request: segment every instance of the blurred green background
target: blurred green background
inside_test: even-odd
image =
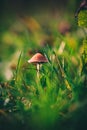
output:
[[[37,52],[42,45],[43,44],[47,43],[48,44],[56,44],[54,43],[57,38],[57,33],[65,33],[62,31],[69,31],[72,33],[74,30],[74,34],[77,28],[77,21],[75,21],[74,14],[80,2],[81,1],[71,0],[72,1],[66,0],[62,0],[64,1],[58,0],[59,1],[55,0],[41,0],[43,1],[37,0],[31,0],[33,1],[27,0],[2,0],[4,1],[0,1],[0,68],[1,72],[0,76],[0,80],[6,79],[10,79],[10,78],[12,74],[10,70],[9,66],[12,66],[14,69],[16,64],[20,51],[25,51],[25,53],[28,53],[28,51],[37,50],[34,52]]]

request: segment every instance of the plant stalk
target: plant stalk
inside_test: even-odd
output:
[[[37,76],[38,80],[40,76],[40,65],[41,64],[37,63]]]

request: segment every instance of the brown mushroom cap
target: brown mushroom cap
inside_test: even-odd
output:
[[[29,60],[27,61],[30,63],[40,63],[38,64],[43,63],[44,63],[48,62],[47,58],[43,55],[41,53],[37,53]]]

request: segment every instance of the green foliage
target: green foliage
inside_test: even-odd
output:
[[[84,66],[82,67],[82,73],[85,74],[86,77],[86,74],[87,74],[87,36],[85,36],[84,40],[83,40],[82,66]],[[80,11],[79,15],[78,15],[78,25],[82,27],[86,35],[87,34],[87,32],[85,32],[84,28],[87,28],[87,10]],[[87,77],[86,78],[87,78]],[[87,80],[87,79],[86,80]]]
[[[83,46],[84,50],[82,56],[83,68],[82,72],[83,71],[86,75],[87,73],[87,36],[83,41]]]
[[[78,15],[78,25],[82,27],[86,27],[87,29],[87,10],[83,10],[85,11],[80,11],[80,13]]]
[[[81,54],[81,60],[82,64],[81,62],[82,66],[82,71],[81,72],[83,77],[83,81],[81,81],[79,87],[80,85],[79,93],[78,91],[79,94],[78,95],[80,99],[81,100],[86,98],[87,96],[87,94],[85,93],[87,90],[87,31],[86,33],[85,28],[87,28],[87,10],[84,10],[80,11],[80,12],[78,16],[78,25],[82,27],[83,31],[85,32],[85,36],[83,40],[82,48],[83,50]],[[80,92],[81,91],[83,92]]]

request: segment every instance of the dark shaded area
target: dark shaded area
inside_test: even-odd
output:
[[[83,10],[87,9],[87,0],[82,0],[82,1],[75,14],[75,17],[77,17],[79,12],[82,10]]]
[[[87,116],[86,112],[87,108],[87,102],[85,103],[84,104],[84,105],[79,107],[78,109],[70,114],[68,118],[63,119],[62,121],[58,123],[58,119],[55,126],[55,129],[58,128],[61,130],[68,130],[66,129],[73,130],[82,130],[82,129],[86,130],[87,128]]]
[[[14,0],[16,1],[12,0],[2,0],[4,1],[0,1],[0,7],[1,5],[0,11],[2,15],[6,15],[7,13],[11,14],[12,13],[24,13],[28,11],[29,13],[34,12],[36,12],[38,10],[45,10],[47,8],[52,10],[57,9],[59,10],[60,8],[65,9],[69,8],[68,7],[69,0],[62,0],[64,1],[58,0],[49,0],[51,1],[47,0],[42,0],[44,1],[38,0],[31,0],[33,1],[29,0]],[[75,2],[71,2],[74,3],[76,4],[74,5],[77,5],[77,1]],[[72,8],[73,10],[73,7]]]
[[[66,10],[70,12],[71,12],[75,11],[78,6],[80,2],[76,1],[75,0],[71,2],[68,0],[62,0],[64,1],[58,0],[42,0],[44,1],[38,0],[14,0],[16,1],[12,0],[1,0],[0,3],[0,25],[1,25],[0,29],[2,33],[4,29],[8,29],[10,25],[15,20],[13,19],[17,19],[19,16],[30,15],[32,16],[34,14],[38,14],[42,12],[42,14],[48,12],[53,13],[53,15],[59,11],[61,11],[61,10],[65,12],[64,10]],[[71,7],[72,5],[72,9]]]
[[[87,102],[86,102],[76,110],[70,113],[69,114],[68,116],[64,118],[64,117],[61,116],[57,118],[55,122],[49,125],[45,126],[45,124],[40,120],[38,116],[37,117],[38,121],[36,125],[35,121],[34,123],[29,113],[25,113],[26,117],[25,115],[23,119],[23,113],[21,113],[21,117],[22,117],[20,120],[19,114],[15,114],[17,115],[13,114],[16,116],[12,116],[10,113],[8,117],[4,115],[4,117],[1,113],[0,116],[0,129],[5,130],[9,130],[7,129],[12,130],[12,129],[15,130],[15,129],[18,130],[42,130],[40,129],[44,130],[48,130],[48,129],[52,130],[56,129],[54,130],[68,130],[66,129],[73,130],[82,130],[82,129],[86,130],[87,128]]]

